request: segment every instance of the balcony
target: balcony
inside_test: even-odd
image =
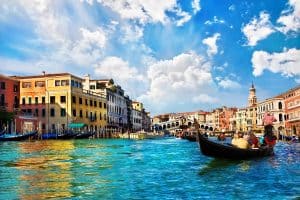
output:
[[[2,103],[1,101],[0,106],[0,110],[2,111],[6,111],[7,109],[8,103]]]
[[[286,120],[287,122],[291,122],[300,121],[300,117],[294,117],[294,118]]]

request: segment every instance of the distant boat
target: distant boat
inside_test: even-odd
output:
[[[93,137],[91,136],[95,135],[95,132],[90,131],[88,132],[81,132],[77,134],[76,134],[74,138],[77,139],[83,139]]]
[[[202,135],[202,134],[198,133],[198,140],[201,152],[205,155],[207,156],[221,158],[231,159],[238,160],[242,160],[260,157],[270,156],[275,154],[274,153],[273,148],[263,147],[256,149],[242,149],[235,147],[230,144],[223,143],[219,143],[211,141],[207,138]]]
[[[28,133],[22,134],[17,134],[13,133],[9,134],[4,134],[0,135],[0,141],[17,141],[26,140],[36,135],[37,133],[37,131],[33,131]]]

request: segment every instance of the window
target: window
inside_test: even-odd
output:
[[[42,129],[45,130],[46,128],[46,126],[43,122],[42,127]]]
[[[3,94],[1,94],[0,103],[1,106],[4,106],[5,102],[5,95]]]
[[[90,106],[93,106],[93,102],[94,101],[90,100]]]
[[[37,109],[35,109],[35,116],[39,116],[39,110]]]
[[[61,84],[60,80],[55,80],[55,86],[60,86]]]
[[[76,117],[76,109],[73,109],[73,113],[72,111],[74,117]]]
[[[86,118],[88,118],[88,111],[86,111]]]
[[[65,108],[61,108],[61,117],[65,117],[66,115],[66,109]]]
[[[45,81],[36,81],[35,83],[35,87],[45,87]]]
[[[83,113],[81,109],[79,114],[80,118],[82,118],[83,117]]]
[[[18,90],[18,85],[14,85],[14,89],[13,87],[14,92],[17,92]]]
[[[97,105],[97,102],[95,100],[94,102],[94,107],[98,106]]]
[[[50,116],[53,117],[55,116],[55,110],[56,109],[52,108],[50,110]]]
[[[82,99],[83,98],[79,97],[79,104],[82,104]]]
[[[22,84],[22,88],[31,88],[31,82],[23,82]]]
[[[45,104],[45,97],[42,97],[42,104]]]
[[[55,96],[50,96],[50,104],[55,104]]]
[[[76,97],[74,96],[72,96],[72,103],[76,103]]]
[[[69,84],[69,80],[62,80],[61,82],[61,86],[68,86]]]
[[[105,109],[106,109],[106,103],[103,104]]]
[[[99,102],[99,107],[102,108],[102,102]]]
[[[66,96],[60,96],[60,102],[62,103],[66,103]]]
[[[35,97],[35,104],[38,104],[38,97]]]
[[[283,118],[282,114],[279,114],[279,121],[282,122],[283,120]]]
[[[26,101],[25,103],[25,97],[23,97],[22,100],[22,105],[25,105]]]
[[[102,113],[100,111],[99,118],[101,121],[102,119]]]
[[[32,103],[32,98],[30,96],[28,99],[28,104],[31,105]]]
[[[42,109],[42,117],[45,117],[46,115],[46,110],[44,109]]]
[[[4,90],[5,88],[5,82],[1,82],[0,87],[0,88]]]
[[[88,101],[89,100],[85,99],[85,105],[88,105]]]
[[[279,102],[278,104],[278,108],[281,109],[282,109],[282,102]]]
[[[90,85],[90,89],[93,90],[95,90],[95,85]]]
[[[73,80],[71,80],[71,86],[74,87],[75,87],[75,81]]]

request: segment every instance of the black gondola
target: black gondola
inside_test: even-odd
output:
[[[31,132],[23,134],[4,134],[0,136],[0,141],[20,141],[29,139],[33,137],[37,134],[37,131],[32,131],[34,132]]]
[[[223,144],[211,141],[202,135],[202,134],[198,133],[198,140],[201,151],[204,155],[213,157],[231,159],[238,160],[242,160],[260,157],[270,156],[274,154],[273,148],[269,148],[265,146],[258,149],[243,149],[237,148],[233,146],[230,144]]]

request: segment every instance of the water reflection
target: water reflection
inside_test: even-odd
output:
[[[72,158],[70,155],[74,148],[73,141],[70,140],[66,141],[45,141],[31,142],[19,143],[20,154],[25,155],[15,162],[16,168],[22,171],[20,178],[19,191],[19,197],[22,199],[34,199],[57,198],[68,198],[72,197],[71,186],[72,176],[71,171],[72,163],[70,162]]]

